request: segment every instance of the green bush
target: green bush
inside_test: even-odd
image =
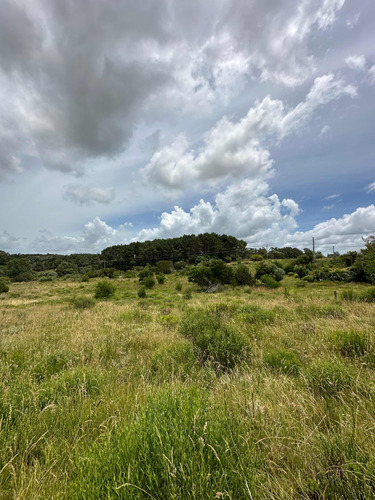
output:
[[[156,263],[156,267],[159,273],[166,274],[171,274],[174,270],[174,266],[172,261],[166,260],[161,260]]]
[[[176,270],[181,270],[187,267],[188,265],[188,263],[183,261],[178,261],[174,263],[174,266]]]
[[[233,274],[233,281],[235,285],[241,286],[246,285],[251,286],[255,284],[255,280],[249,269],[246,265],[242,264],[241,264],[234,267]]]
[[[79,296],[71,299],[71,305],[77,309],[86,309],[91,308],[95,306],[95,301],[93,298],[86,296]]]
[[[226,264],[221,260],[217,259],[213,259],[208,263],[202,263],[192,268],[189,272],[188,278],[189,282],[193,282],[199,285],[203,289],[211,287],[218,284],[230,284],[233,279],[233,272],[231,267]]]
[[[301,279],[306,276],[307,276],[309,271],[306,266],[301,265],[298,265],[294,266],[294,271],[298,276]]]
[[[7,293],[9,291],[9,287],[4,281],[0,280],[0,293]]]
[[[339,331],[334,334],[332,339],[334,347],[344,356],[351,357],[359,357],[365,355],[372,350],[370,342],[367,336],[363,334],[353,331]]]
[[[281,281],[283,278],[285,274],[284,270],[280,267],[271,262],[267,261],[264,261],[257,265],[255,277],[257,279],[262,279],[262,277],[266,275],[270,276],[276,281]]]
[[[267,288],[273,289],[281,287],[281,283],[275,280],[273,276],[267,274],[262,276],[261,280],[263,283]]]
[[[183,289],[181,282],[177,282],[175,287],[176,291],[180,292],[181,290],[182,292],[182,287]]]
[[[156,282],[156,281],[153,276],[146,276],[142,281],[143,286],[146,288],[152,288],[155,286]]]
[[[146,298],[147,294],[146,293],[146,289],[143,287],[138,290],[137,295],[140,298]]]
[[[99,281],[96,286],[95,291],[95,298],[109,298],[113,296],[116,290],[115,286],[112,282],[108,281]]]
[[[156,277],[159,284],[163,284],[165,281],[165,275],[163,274],[158,274]]]
[[[223,324],[222,320],[212,312],[202,308],[198,308],[187,312],[182,320],[180,330],[183,335],[192,340],[197,352],[199,358],[202,362],[211,361],[218,367],[222,369],[233,369],[238,361],[247,357],[249,350],[249,344],[242,334],[233,328]]]
[[[258,254],[253,254],[252,256],[251,254],[250,260],[254,262],[264,261],[263,260],[263,256]]]
[[[285,350],[272,350],[264,355],[264,364],[271,369],[277,372],[282,373],[289,375],[295,375],[299,373],[301,366],[301,362],[298,358],[293,352]]]
[[[58,274],[54,271],[52,270],[51,270],[41,273],[39,280],[41,282],[50,282],[55,280],[58,278]]]

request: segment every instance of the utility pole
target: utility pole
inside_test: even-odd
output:
[[[333,247],[333,256],[335,252],[335,247],[333,245],[332,249]]]

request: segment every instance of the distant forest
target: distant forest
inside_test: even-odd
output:
[[[182,269],[186,266],[196,265],[211,259],[219,259],[227,263],[244,259],[250,259],[254,261],[260,261],[264,259],[291,259],[296,261],[287,272],[296,272],[293,266],[302,264],[311,266],[312,252],[308,249],[301,250],[293,247],[272,248],[268,251],[264,248],[247,248],[247,243],[232,236],[209,233],[195,235],[186,235],[177,238],[163,239],[112,246],[105,249],[99,254],[74,254],[68,255],[46,254],[10,254],[0,249],[0,278],[15,281],[29,281],[37,279],[41,281],[48,281],[58,278],[72,276],[83,276],[90,278],[101,276],[112,277],[116,274],[134,269],[150,266],[174,270]],[[330,264],[352,268],[350,278],[359,281],[375,282],[374,247],[375,249],[374,237],[370,237],[366,242],[366,248],[359,253],[355,252],[349,252],[341,256],[337,253],[330,256],[334,259],[340,259]],[[316,252],[313,259],[318,259],[324,257],[320,252]]]

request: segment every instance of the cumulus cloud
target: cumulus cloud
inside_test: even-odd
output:
[[[295,229],[296,225],[295,217],[299,212],[298,204],[294,200],[286,199],[280,201],[277,195],[269,195],[269,187],[267,183],[248,179],[242,182],[234,183],[223,192],[217,194],[214,203],[206,202],[202,200],[188,211],[184,211],[181,207],[176,206],[172,212],[166,212],[162,213],[159,226],[151,229],[144,229],[137,234],[137,239],[142,240],[171,237],[184,234],[197,234],[201,232],[214,232],[231,234],[247,240],[257,238],[266,228],[271,227],[274,232],[287,232]]]
[[[128,224],[124,224],[115,229],[108,225],[97,216],[93,220],[84,225],[83,232],[78,236],[54,236],[50,231],[40,231],[38,237],[33,241],[28,244],[28,251],[38,251],[55,253],[95,252],[99,252],[104,248],[111,245],[125,243],[129,241],[129,235],[126,228]]]
[[[69,185],[65,187],[64,194],[65,199],[82,206],[83,205],[92,205],[96,203],[107,204],[114,200],[115,196],[115,192],[113,188],[104,188],[81,185]]]
[[[172,144],[157,151],[143,170],[144,178],[152,184],[161,186],[173,193],[185,189],[190,184],[194,185],[203,182],[214,184],[228,177],[237,178],[241,176],[264,179],[270,175],[273,163],[266,145],[271,138],[279,142],[305,125],[319,107],[337,99],[343,95],[356,96],[356,88],[335,77],[332,73],[315,79],[314,83],[305,100],[288,111],[283,102],[267,96],[261,102],[257,102],[240,121],[234,123],[224,116],[204,137],[204,145],[198,152],[191,149],[185,136],[180,134]]]
[[[109,158],[119,154],[127,147],[135,126],[152,110],[155,117],[169,106],[175,110],[198,109],[219,99],[226,99],[249,79],[256,76],[290,86],[304,82],[315,67],[309,46],[310,35],[331,27],[345,0],[324,0],[245,2],[237,0],[174,2],[159,0],[112,2],[97,0],[86,2],[52,2],[45,0],[3,0],[0,5],[0,96],[5,96],[10,113],[0,114],[0,170],[3,175],[22,171],[32,158],[42,163],[45,167],[81,176],[91,158]]]
[[[334,218],[316,225],[312,230],[304,232],[295,232],[284,239],[285,243],[295,246],[302,246],[310,244],[314,236],[317,249],[328,249],[333,245],[337,246],[337,250],[344,251],[356,247],[358,248],[363,247],[363,242],[362,237],[366,237],[374,233],[375,221],[375,205],[371,205],[367,207],[359,207],[353,212],[338,219]]]
[[[299,212],[298,204],[294,200],[287,199],[280,201],[276,195],[266,196],[267,189],[264,185],[264,191],[252,198],[251,182],[243,187],[233,187],[223,194],[217,197],[213,205],[202,200],[188,212],[177,206],[172,212],[162,214],[159,227],[141,231],[136,238],[142,240],[164,237],[170,237],[200,232],[200,226],[205,231],[214,231],[220,233],[228,232],[246,241],[250,247],[273,246],[295,246],[301,248],[311,246],[312,238],[315,238],[317,249],[323,251],[329,250],[332,245],[338,246],[338,250],[343,252],[354,247],[359,248],[364,247],[362,238],[374,233],[375,221],[375,206],[361,207],[353,212],[337,219],[333,218],[317,225],[309,231],[295,231],[297,224],[295,218]]]
[[[350,56],[344,59],[346,63],[350,69],[355,70],[364,71],[366,66],[366,60],[364,56],[362,55],[358,55],[360,56]]]

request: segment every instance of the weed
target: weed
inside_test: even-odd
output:
[[[94,299],[90,297],[86,296],[79,296],[77,297],[73,297],[70,301],[71,304],[74,308],[79,309],[87,309],[92,308],[94,307],[96,303]]]
[[[203,361],[211,361],[220,368],[226,369],[230,369],[234,368],[238,361],[247,357],[249,350],[249,346],[243,335],[233,328],[222,323],[216,316],[204,308],[192,310],[187,312],[181,323],[180,329],[182,334],[191,339],[197,351],[199,359]]]
[[[354,331],[337,331],[333,336],[332,342],[334,346],[343,356],[352,357],[358,357],[363,356],[372,350],[371,345],[367,336],[358,332]]]
[[[264,355],[264,362],[267,367],[277,372],[282,373],[289,375],[294,375],[298,374],[302,366],[301,362],[298,358],[293,352],[284,350],[272,350]]]
[[[309,386],[315,391],[320,393],[325,396],[335,396],[339,393],[351,387],[353,383],[353,376],[351,370],[344,363],[337,361],[322,361],[318,360],[308,368],[306,378]]]

